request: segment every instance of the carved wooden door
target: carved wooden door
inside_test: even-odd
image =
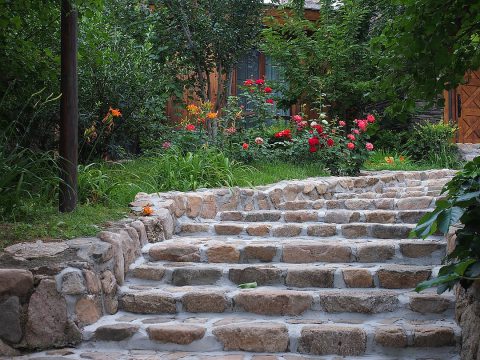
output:
[[[480,143],[480,70],[467,73],[466,77],[468,81],[467,83],[458,87],[456,91],[456,103],[454,107],[456,111],[455,115],[459,129],[458,138],[458,142],[463,143]]]

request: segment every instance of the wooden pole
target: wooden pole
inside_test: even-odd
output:
[[[60,111],[60,139],[59,148],[61,177],[59,199],[59,210],[62,212],[71,212],[76,208],[78,196],[77,174],[78,156],[78,94],[77,71],[77,10],[72,7],[71,0],[62,0],[61,5],[61,94],[62,92]]]

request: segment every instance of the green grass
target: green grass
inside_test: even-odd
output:
[[[409,157],[395,152],[382,150],[374,151],[364,165],[364,170],[378,171],[383,170],[406,171],[417,171],[433,169],[441,169],[447,167],[445,161],[441,158],[425,160],[426,161],[418,162],[412,161]],[[393,158],[393,163],[388,163],[385,159],[391,157]],[[459,161],[457,168],[463,166]]]

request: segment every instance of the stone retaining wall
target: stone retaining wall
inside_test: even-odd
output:
[[[413,189],[422,185],[422,181],[428,180],[430,187],[434,188],[436,179],[443,185],[442,178],[455,175],[449,170],[416,172],[388,172],[354,178],[343,178],[335,177],[284,182],[269,186],[251,189],[225,188],[185,193],[173,192],[158,194],[139,193],[131,206],[139,218],[130,218],[112,224],[96,237],[75,239],[63,242],[18,244],[8,247],[0,256],[0,344],[0,355],[14,355],[18,350],[28,350],[75,345],[81,341],[81,327],[95,322],[104,314],[117,313],[118,303],[116,294],[118,285],[122,285],[131,264],[140,256],[142,247],[149,242],[157,242],[172,238],[180,218],[199,219],[214,219],[220,211],[243,211],[281,209],[295,210],[298,204],[307,201],[325,201],[331,199],[348,199],[353,189],[374,195],[378,193],[388,194],[388,188],[401,183]],[[152,216],[145,217],[139,216],[146,205],[153,207],[154,212]]]
[[[129,267],[141,253],[141,249],[148,241],[147,228],[141,220],[126,219],[112,225],[96,237],[88,238],[79,238],[63,242],[38,243],[23,243],[10,246],[0,256],[0,355],[13,356],[20,350],[31,350],[74,345],[82,341],[81,328],[95,322],[104,314],[115,314],[118,308],[117,286],[122,284]]]

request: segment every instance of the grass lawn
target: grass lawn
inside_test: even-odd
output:
[[[22,210],[22,216],[16,221],[0,223],[0,249],[17,242],[28,241],[39,239],[47,241],[61,239],[67,239],[82,236],[94,236],[109,221],[117,220],[127,215],[129,211],[128,203],[133,200],[135,194],[141,191],[152,193],[155,189],[149,176],[153,164],[147,160],[142,159],[128,162],[121,165],[101,166],[84,171],[80,178],[80,188],[90,194],[89,198],[98,198],[95,204],[81,204],[73,213],[61,214],[57,211],[56,204],[45,204],[44,199],[34,202],[27,202]],[[288,179],[301,179],[327,175],[314,164],[304,165],[280,164],[263,164],[259,163],[246,167],[234,167],[232,172],[238,186],[253,186],[269,184]],[[108,199],[101,199],[102,193],[108,191]]]

